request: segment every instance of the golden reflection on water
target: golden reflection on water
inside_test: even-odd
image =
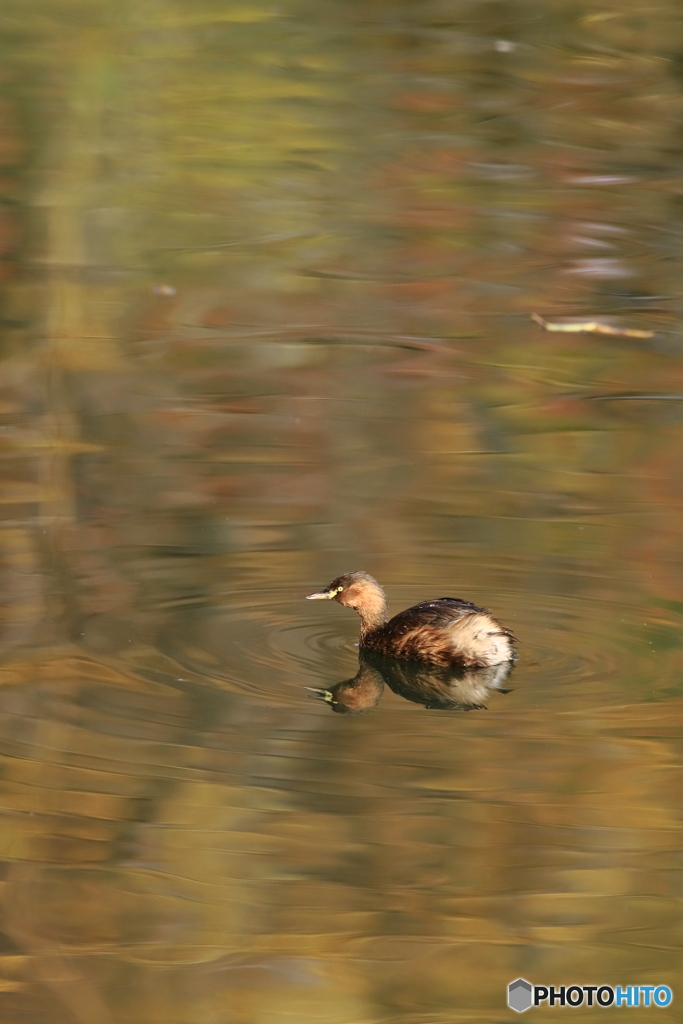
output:
[[[64,651],[60,658],[34,660],[29,680],[4,688],[2,704],[4,923],[3,989],[10,1016],[30,1011],[41,1017],[57,996],[56,1019],[196,1019],[197,1012],[237,1019],[368,1019],[380,1004],[400,1019],[491,1019],[497,993],[513,976],[642,978],[671,983],[679,960],[680,803],[679,702],[556,713],[550,706],[520,712],[512,705],[462,717],[397,705],[383,722],[377,714],[348,720],[307,704],[285,711],[187,682],[183,688],[126,676]]]
[[[521,975],[537,983],[672,984],[675,992],[681,953],[681,700],[683,363],[680,342],[678,9],[574,11],[558,5],[460,8],[286,2],[283,8],[200,2],[102,5],[5,0],[0,45],[0,283],[3,295],[0,394],[0,567],[3,583],[0,679],[0,1017],[9,1023],[276,1024],[280,1022],[434,1024],[508,1020],[506,984]],[[435,672],[358,663],[356,620],[305,604],[316,582],[362,567],[382,579],[394,610],[440,593],[485,603],[520,637],[520,661],[510,678],[445,680]],[[657,332],[652,339],[547,335],[527,319],[531,313],[585,316]],[[329,714],[333,699],[370,714]]]

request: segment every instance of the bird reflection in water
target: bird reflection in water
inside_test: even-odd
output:
[[[515,664],[510,661],[480,669],[454,669],[423,663],[402,661],[362,650],[359,653],[359,669],[354,677],[340,682],[328,689],[306,687],[320,699],[329,704],[334,712],[348,714],[357,714],[369,711],[378,704],[386,684],[393,692],[408,700],[422,705],[429,709],[453,711],[483,710],[487,707],[490,694],[495,691],[503,694],[511,691],[503,687]]]

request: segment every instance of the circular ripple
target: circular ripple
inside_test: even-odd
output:
[[[208,679],[228,684],[230,688],[271,703],[296,703],[304,700],[304,686],[319,687],[329,685],[356,672],[357,651],[353,619],[344,623],[342,616],[336,621],[310,611],[310,605],[297,608],[291,600],[279,599],[274,594],[271,601],[260,594],[258,602],[246,600],[243,607],[213,608],[194,616],[191,622],[184,624],[182,634],[169,634],[163,641],[164,652],[187,670],[206,675]]]
[[[487,606],[517,634],[519,659],[514,678],[515,701],[563,709],[581,703],[625,703],[653,698],[653,691],[664,691],[678,680],[683,662],[679,621],[667,623],[642,607],[632,587],[614,578],[609,598],[597,595],[609,589],[604,579],[595,580],[568,570],[564,576],[554,569],[552,586],[572,593],[544,592],[529,576],[539,568],[516,558],[490,568],[464,558],[457,563],[463,586],[444,580],[444,566],[425,558],[418,577],[409,584],[384,579],[393,609],[401,609],[429,596],[462,596]],[[294,582],[291,587],[253,590],[234,598],[234,603],[196,613],[180,632],[167,636],[163,649],[185,668],[262,701],[290,704],[304,701],[303,687],[328,687],[355,674],[357,667],[357,619],[351,612],[332,603],[306,604],[303,597],[311,588],[311,582]],[[484,588],[493,600],[482,600]]]

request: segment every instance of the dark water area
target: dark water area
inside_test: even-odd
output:
[[[80,0],[4,0],[0,17],[0,1017],[7,1024],[489,1024],[518,1018],[506,1005],[507,983],[521,975],[536,984],[672,985],[671,1006],[632,1011],[634,1020],[679,1021],[683,880],[683,39],[679,3],[536,3],[166,0],[90,4]],[[519,661],[510,675],[445,680],[439,672],[360,661],[353,612],[304,597],[345,571],[367,569],[386,586],[392,611],[445,594],[486,605],[519,637]],[[594,321],[641,335],[549,332],[530,319],[533,312],[552,322]],[[606,1010],[581,1008],[579,1019],[602,1020]],[[543,1023],[562,1011],[537,1008],[530,1016]]]

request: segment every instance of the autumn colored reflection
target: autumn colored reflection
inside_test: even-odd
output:
[[[285,0],[275,7],[252,2],[5,0],[0,11],[0,575],[0,1018],[8,1024],[375,1024],[490,1024],[507,1018],[506,985],[517,976],[563,984],[671,984],[675,999],[656,1019],[675,1021],[680,957],[683,614],[683,415],[680,11],[677,5],[465,4]],[[358,657],[356,619],[304,601],[319,582],[361,567],[386,582],[393,612],[439,593],[490,606],[521,641],[514,675],[462,676]],[[547,333],[530,315],[549,321],[575,316],[639,334]]]

